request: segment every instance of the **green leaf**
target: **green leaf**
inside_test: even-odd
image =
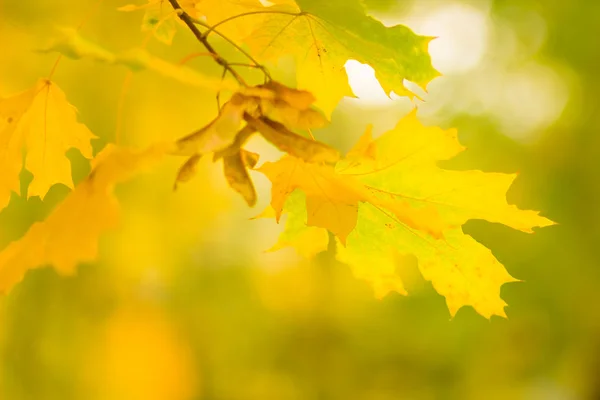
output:
[[[312,0],[296,0],[302,11],[315,15],[333,37],[331,41],[336,41],[348,50],[348,57],[370,65],[375,69],[377,77],[387,94],[393,91],[400,95],[405,94],[410,96],[410,92],[405,88],[402,80],[406,79],[424,87],[434,78],[440,75],[431,65],[431,59],[428,53],[428,43],[434,38],[415,34],[412,30],[403,25],[397,25],[390,27],[386,27],[379,21],[367,15],[365,10],[359,0],[332,0],[328,1]]]
[[[254,24],[255,28],[250,34],[239,38],[250,46],[253,55],[262,60],[277,59],[288,54],[296,59],[298,88],[310,91],[317,97],[317,105],[329,116],[343,96],[352,96],[344,66],[350,58],[373,67],[377,77],[388,96],[393,90],[397,95],[416,96],[404,86],[404,79],[413,82],[425,88],[428,83],[440,74],[432,67],[427,45],[433,38],[416,34],[403,24],[387,27],[377,20],[368,16],[360,0],[296,0],[295,4],[282,4],[271,7],[269,11],[278,11],[283,13],[273,13],[260,16],[250,15],[234,19],[238,21],[246,19]],[[226,22],[218,28],[234,36],[237,30],[227,28],[237,22]],[[218,22],[210,18],[212,10],[204,9],[210,23]]]

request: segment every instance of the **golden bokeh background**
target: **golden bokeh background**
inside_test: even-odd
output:
[[[378,301],[367,284],[356,279],[329,251],[308,262],[289,249],[268,253],[282,227],[269,220],[251,220],[268,202],[268,181],[254,173],[260,200],[252,210],[224,182],[220,166],[205,159],[196,178],[173,193],[172,182],[180,160],[167,160],[160,167],[117,189],[123,207],[121,228],[102,237],[99,262],[80,266],[76,277],[62,277],[49,267],[32,271],[9,294],[0,298],[0,399],[248,400],[259,399],[560,399],[595,399],[600,397],[600,113],[600,2],[589,0],[558,1],[514,0],[365,0],[370,13],[387,24],[404,23],[420,34],[439,37],[429,45],[435,67],[444,74],[429,85],[425,103],[418,102],[419,116],[427,124],[458,128],[460,140],[469,150],[444,165],[450,168],[521,173],[507,197],[522,208],[539,210],[559,224],[530,235],[482,221],[470,221],[464,229],[489,248],[513,276],[523,281],[503,286],[508,318],[485,319],[465,307],[451,320],[444,301],[408,261],[401,272],[411,296],[392,294]],[[124,68],[81,60],[62,59],[53,77],[98,139],[93,144],[97,152],[109,141],[137,147],[184,135],[207,123],[216,113],[215,95],[144,71],[130,76]],[[82,35],[114,51],[140,47],[148,35],[140,31],[142,13],[115,11],[127,0],[0,0],[0,96],[6,97],[31,87],[38,78],[48,76],[57,55],[39,53],[59,27],[83,24]],[[405,98],[387,98],[368,67],[350,60],[346,67],[358,99],[345,98],[334,112],[331,125],[315,133],[319,139],[346,151],[371,122],[377,135],[390,128],[415,105]],[[10,205],[0,213],[0,243],[2,247],[22,236],[32,223],[43,219],[68,192],[57,184],[43,200],[13,195]],[[181,27],[171,47],[152,39],[146,43],[150,53],[175,62],[199,49],[191,34]],[[90,171],[87,160],[72,151],[73,175],[77,183]],[[216,77],[221,72],[208,58],[196,58],[188,64]],[[258,139],[250,144],[268,160],[280,154]],[[214,44],[227,55],[235,54],[223,41]],[[293,74],[283,59],[281,77]],[[22,173],[23,194],[32,175]]]

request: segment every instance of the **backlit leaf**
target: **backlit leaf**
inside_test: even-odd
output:
[[[253,55],[263,60],[275,60],[286,55],[294,56],[297,64],[297,86],[314,94],[317,99],[316,105],[329,116],[342,97],[353,95],[348,83],[344,65],[348,59],[353,59],[372,66],[386,93],[394,92],[399,95],[415,96],[404,85],[405,79],[424,87],[434,78],[440,74],[432,67],[427,45],[433,38],[417,35],[404,25],[387,26],[367,15],[360,0],[302,0],[281,2],[263,10],[269,10],[270,14],[251,14],[257,11],[258,1],[233,0],[226,2],[235,4],[235,12],[227,16],[219,6],[223,2],[198,3],[198,9],[212,25],[242,12],[249,12],[247,16],[236,18],[217,27],[236,40],[241,40],[249,46]],[[253,24],[254,28],[249,34],[244,33],[249,29],[247,24]]]
[[[486,173],[479,171],[455,171],[439,168],[436,162],[452,158],[464,149],[457,140],[455,131],[423,126],[413,112],[399,122],[395,128],[374,141],[370,140],[370,128],[347,157],[334,168],[287,157],[275,163],[267,163],[259,169],[273,182],[272,203],[276,219],[280,216],[286,200],[295,189],[306,193],[306,203],[295,211],[307,215],[307,227],[322,227],[339,237],[338,258],[351,266],[357,276],[370,282],[380,297],[392,290],[405,294],[403,282],[395,272],[397,255],[413,254],[418,258],[420,272],[446,300],[452,316],[461,306],[470,305],[483,316],[504,315],[504,303],[500,296],[500,286],[514,280],[493,255],[491,251],[463,232],[461,227],[468,219],[481,219],[504,224],[525,232],[533,232],[532,228],[553,225],[551,221],[532,211],[521,210],[506,202],[506,192],[516,177],[515,174]],[[300,235],[296,226],[294,236]],[[283,236],[292,234],[286,230]]]
[[[307,218],[305,210],[306,196],[304,192],[296,190],[287,198],[282,211],[288,216],[285,225],[285,229],[279,237],[277,243],[268,251],[276,251],[289,246],[294,248],[300,256],[311,258],[323,251],[327,250],[329,239],[327,230],[312,226],[307,225]],[[263,214],[265,218],[274,217],[274,211],[270,205]],[[268,214],[273,212],[273,215]]]

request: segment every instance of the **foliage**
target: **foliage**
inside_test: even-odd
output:
[[[121,11],[144,11],[142,28],[167,45],[172,42],[177,29],[188,28],[206,51],[199,55],[211,58],[224,70],[221,78],[161,59],[142,49],[114,53],[88,41],[72,29],[62,30],[46,51],[57,51],[70,58],[85,58],[126,67],[133,71],[150,70],[169,78],[217,93],[219,112],[211,122],[171,143],[153,145],[140,152],[112,145],[93,158],[91,172],[43,223],[34,224],[22,238],[0,252],[0,289],[9,290],[27,270],[50,264],[62,273],[72,273],[78,263],[91,261],[96,257],[98,236],[116,224],[118,214],[112,189],[165,157],[186,157],[174,178],[175,186],[191,179],[201,158],[211,153],[214,161],[223,160],[225,180],[252,206],[258,198],[249,171],[254,168],[272,180],[271,211],[264,212],[278,221],[284,211],[290,216],[276,249],[290,244],[309,257],[327,248],[328,231],[337,237],[337,258],[351,266],[356,276],[370,281],[379,297],[393,290],[405,294],[404,282],[396,272],[398,255],[415,255],[422,274],[446,300],[452,316],[461,306],[472,305],[482,316],[505,315],[499,287],[513,280],[488,249],[463,232],[462,225],[471,219],[484,219],[527,232],[553,223],[532,211],[524,211],[506,203],[506,193],[517,175],[441,169],[437,161],[450,159],[463,150],[454,131],[422,126],[413,112],[399,122],[394,129],[373,141],[369,130],[343,159],[333,147],[312,139],[312,129],[323,127],[342,96],[352,96],[343,65],[350,59],[371,65],[385,92],[415,97],[405,86],[405,79],[424,87],[439,74],[432,66],[427,47],[432,38],[417,35],[404,25],[387,27],[367,14],[360,1],[277,0],[268,6],[257,0],[221,1],[205,0],[185,1],[150,0],[147,4],[122,6]],[[75,111],[55,83],[46,78],[24,93],[0,100],[0,124],[5,177],[2,181],[0,205],[7,206],[11,191],[18,193],[22,149],[27,151],[25,168],[34,175],[27,195],[44,197],[51,185],[59,183],[72,187],[66,151],[72,147],[91,159],[90,141],[94,136],[76,118]],[[258,165],[259,155],[245,150],[246,141],[256,132],[285,154],[279,161]],[[295,60],[297,89],[273,80],[277,60],[288,56]],[[211,41],[218,34],[248,61],[231,63],[215,49]],[[246,73],[252,69],[262,72],[262,83]]]

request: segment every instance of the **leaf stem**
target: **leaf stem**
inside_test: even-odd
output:
[[[89,10],[84,17],[77,26],[76,30],[79,31],[92,15],[97,11],[98,7],[102,4],[104,0],[98,0]],[[59,54],[55,62],[52,67],[47,79],[51,80],[55,73],[57,68],[61,61],[64,55]]]
[[[183,65],[190,61],[191,60],[200,57],[206,56],[214,58],[214,54],[207,52],[197,52],[188,55],[180,60],[178,64]]]
[[[186,25],[194,35],[199,42],[206,48],[206,50],[214,55],[214,60],[220,65],[236,79],[241,86],[248,86],[244,80],[212,46],[196,25],[198,21],[193,18],[186,12],[183,9],[180,5],[177,0],[169,0],[170,4],[177,12],[179,17]]]

